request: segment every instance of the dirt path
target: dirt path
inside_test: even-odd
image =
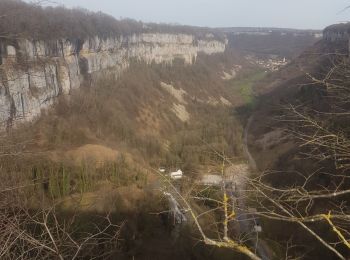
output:
[[[255,161],[249,150],[248,141],[249,129],[254,120],[254,116],[251,116],[248,121],[243,134],[243,151],[247,160],[247,164],[242,164],[232,165],[226,169],[225,174],[228,181],[232,181],[233,184],[231,188],[232,190],[228,192],[232,198],[232,199],[236,201],[237,209],[237,219],[239,223],[240,227],[242,233],[251,234],[251,242],[254,246],[257,254],[264,260],[268,260],[273,258],[272,256],[273,254],[269,248],[266,242],[258,238],[257,234],[253,232],[253,228],[255,224],[254,216],[247,214],[248,210],[246,203],[246,193],[247,179],[251,174],[253,172],[257,170],[257,166]]]
[[[250,127],[254,120],[254,115],[253,115],[251,116],[250,116],[247,122],[246,126],[244,130],[243,137],[243,151],[245,155],[248,160],[250,168],[254,171],[258,170],[257,169],[257,165],[256,162],[251,154],[249,150],[248,142],[248,138],[249,132]]]

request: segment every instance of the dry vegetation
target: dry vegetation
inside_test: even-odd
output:
[[[273,152],[277,160],[270,164],[270,168],[254,176],[247,173],[241,176],[241,180],[235,182],[239,188],[231,188],[229,182],[222,186],[220,192],[208,193],[209,188],[197,189],[192,187],[188,192],[179,195],[185,209],[189,211],[204,243],[218,247],[229,248],[242,253],[252,259],[276,258],[295,259],[348,259],[350,251],[349,236],[349,162],[349,129],[347,123],[349,119],[349,60],[336,54],[328,56],[317,70],[318,74],[306,73],[308,80],[294,89],[294,96],[285,96],[284,102],[290,102],[284,108],[280,105],[269,111],[274,120],[269,120],[265,117],[257,121],[261,126],[270,127],[263,129],[266,145],[260,152],[263,159]],[[245,219],[244,215],[260,221],[264,232],[259,236],[243,227],[250,221]],[[211,216],[213,228],[217,233],[209,232],[208,224],[200,221],[205,214]],[[200,210],[191,204],[193,200],[199,200],[206,206]],[[229,159],[222,155],[223,162],[233,165]],[[288,149],[279,146],[285,142],[289,143]],[[234,231],[237,224],[244,232]],[[226,174],[223,166],[222,177]],[[264,102],[258,108],[263,109]],[[276,152],[280,153],[277,157]]]
[[[347,143],[349,131],[347,124],[348,120],[348,80],[349,68],[348,59],[336,52],[344,53],[345,48],[337,49],[324,42],[315,45],[314,54],[308,52],[301,57],[279,74],[292,72],[277,88],[262,98],[253,118],[254,123],[250,135],[251,139],[250,146],[261,170],[265,170],[265,174],[251,181],[252,192],[257,194],[252,197],[252,204],[258,203],[258,211],[265,221],[263,222],[269,232],[265,233],[265,239],[283,241],[291,256],[307,257],[321,259],[329,259],[334,258],[345,259],[349,258],[349,218],[348,191],[349,187],[347,161],[348,147]],[[281,244],[275,243],[276,252],[285,250]],[[323,56],[315,53],[328,53]]]
[[[168,255],[163,251],[166,247],[172,257],[176,257],[199,253],[191,248],[192,240],[173,251],[171,238],[163,229],[170,225],[157,214],[150,215],[167,209],[162,198],[152,192],[152,187],[157,184],[156,177],[147,169],[164,165],[169,169],[181,167],[188,176],[194,176],[209,167],[215,167],[221,160],[211,149],[224,150],[231,156],[241,156],[241,127],[232,110],[227,104],[220,104],[221,97],[226,97],[233,103],[243,102],[237,97],[233,99],[235,91],[230,83],[221,79],[222,70],[233,66],[228,60],[228,54],[219,55],[212,58],[200,57],[194,66],[185,66],[182,61],[177,61],[171,66],[136,63],[116,81],[113,77],[107,77],[91,86],[87,85],[68,96],[61,96],[53,108],[44,112],[40,118],[31,124],[22,126],[7,133],[7,142],[3,144],[1,160],[3,178],[9,181],[3,187],[17,187],[13,190],[7,190],[7,195],[18,194],[21,208],[29,208],[47,215],[51,218],[59,217],[64,223],[49,222],[49,229],[64,224],[66,220],[59,215],[67,213],[67,220],[76,219],[78,223],[72,224],[72,229],[91,228],[87,223],[83,224],[84,218],[95,214],[106,221],[106,214],[111,211],[110,222],[103,222],[108,231],[112,228],[115,232],[115,238],[112,233],[105,232],[100,236],[113,236],[105,247],[106,253],[122,257],[143,256],[150,254]],[[161,82],[173,83],[174,88],[184,89],[186,93],[183,97],[190,115],[190,120],[184,124],[172,110],[172,104],[178,104],[178,100],[161,86]],[[65,251],[73,245],[62,243],[63,253],[56,249],[46,256],[75,254],[75,251]],[[86,251],[77,246],[79,258],[85,255],[93,256],[95,250]],[[163,242],[162,247],[147,253],[149,243],[158,243]],[[83,242],[87,238],[78,232],[75,241]],[[63,235],[56,234],[63,238],[71,234],[69,229]],[[18,250],[19,244],[14,240],[13,248]],[[213,105],[207,102],[211,99],[219,101]],[[90,240],[99,248],[100,241]],[[36,240],[41,232],[31,234]],[[201,256],[208,258],[206,249]],[[122,242],[114,243],[120,235]],[[91,235],[97,230],[90,229]],[[125,219],[129,221],[121,225]]]
[[[152,170],[161,166],[171,169],[182,168],[188,177],[195,178],[205,172],[221,169],[221,174],[225,176],[225,164],[232,164],[231,157],[242,162],[242,123],[255,107],[254,86],[265,78],[273,77],[247,65],[236,52],[229,50],[223,55],[200,56],[194,66],[185,66],[180,59],[171,65],[148,65],[136,62],[118,79],[107,76],[91,85],[87,84],[69,96],[61,96],[53,108],[43,112],[42,116],[34,122],[9,131],[1,137],[0,170],[2,182],[0,186],[0,259],[41,259],[134,258],[141,259],[156,255],[169,259],[222,259],[233,257],[232,251],[226,251],[221,248],[232,249],[254,259],[262,259],[261,248],[250,230],[240,230],[240,214],[250,215],[249,206],[258,209],[253,215],[261,217],[264,229],[263,240],[268,242],[276,257],[288,259],[310,257],[316,259],[321,257],[345,259],[349,257],[349,213],[348,204],[349,185],[348,126],[348,78],[349,66],[347,60],[338,59],[318,72],[327,72],[325,77],[309,74],[308,84],[290,96],[287,112],[279,110],[272,115],[279,115],[277,123],[286,127],[263,136],[264,149],[277,148],[269,151],[257,150],[262,158],[284,152],[272,163],[274,170],[258,176],[249,175],[245,165],[237,170],[242,185],[237,199],[225,185],[219,189],[197,189],[191,181],[181,186],[182,194],[170,181],[168,186],[174,189],[198,230],[195,234],[187,227],[177,230],[168,215],[166,201],[154,190],[160,188],[159,180]],[[38,40],[64,38],[78,40],[97,35],[104,37],[145,32],[195,33],[199,39],[211,30],[190,27],[147,24],[129,20],[118,21],[107,15],[83,10],[34,6],[18,1],[5,0],[0,3],[0,10],[6,10],[6,15],[0,17],[0,40],[15,41],[19,36]],[[222,80],[223,71],[231,71],[237,64],[244,65],[244,70],[235,78]],[[172,108],[181,106],[188,112],[188,120],[181,121]],[[257,120],[264,132],[268,128],[265,115]],[[190,237],[198,237],[213,248],[204,248]],[[250,51],[255,48],[244,44],[252,41],[243,37],[240,43]],[[286,103],[280,94],[275,96],[276,103]],[[173,86],[170,92],[161,85],[162,81]],[[282,48],[276,54],[292,55]],[[271,39],[259,39],[269,47]],[[273,52],[260,46],[264,54]],[[242,120],[238,120],[234,108],[239,112]],[[283,148],[277,138],[288,144]],[[209,215],[203,220],[197,220],[204,215]],[[182,235],[182,240],[173,239]],[[293,71],[293,65],[287,71]]]

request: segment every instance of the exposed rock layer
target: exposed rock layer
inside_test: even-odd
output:
[[[79,40],[61,40],[48,42],[38,41],[20,40],[9,42],[1,42],[0,47],[0,121],[11,125],[15,121],[31,120],[42,112],[41,110],[51,105],[59,94],[69,94],[72,89],[79,88],[84,80],[89,80],[102,76],[107,72],[111,72],[117,76],[125,70],[133,59],[150,63],[170,63],[177,58],[183,59],[188,65],[194,62],[199,52],[210,54],[225,52],[225,43],[209,38],[200,41],[191,35],[181,34],[141,34],[135,35],[102,39],[97,37],[83,41]]]
[[[347,23],[343,24],[338,24],[332,25],[326,28],[325,29],[323,33],[323,39],[330,47],[339,51],[343,54],[350,55],[350,23]]]
[[[323,30],[323,39],[327,41],[335,42],[344,41],[348,42],[350,35],[350,23],[346,23],[348,24],[337,24],[329,26]]]

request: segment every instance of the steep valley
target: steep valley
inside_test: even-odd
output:
[[[349,184],[347,178],[348,172],[347,167],[342,165],[347,161],[342,156],[346,154],[345,149],[338,158],[338,142],[344,147],[348,137],[348,116],[347,95],[348,87],[347,74],[349,51],[348,25],[332,25],[324,30],[324,38],[305,51],[291,63],[277,72],[267,77],[261,82],[255,86],[255,90],[260,93],[256,108],[250,118],[248,142],[249,149],[257,164],[259,171],[266,173],[266,182],[276,189],[285,190],[301,187],[311,193],[329,193],[333,190],[331,200],[323,200],[321,195],[317,200],[310,199],[309,204],[304,213],[300,213],[301,219],[305,216],[314,215],[324,211],[337,212],[337,205],[341,205],[345,213],[348,209],[348,195],[337,196],[337,191],[346,190]],[[269,232],[264,239],[276,239],[287,240],[293,237],[295,244],[303,244],[309,248],[313,243],[317,243],[313,235],[300,235],[304,229],[297,223],[290,225],[282,221],[278,223],[270,220],[266,220],[265,226],[269,228]],[[337,257],[341,255],[348,257],[348,250],[340,243],[333,252],[326,247],[315,250],[310,249],[309,257],[316,259],[334,259],[334,252],[340,252]],[[318,234],[321,234],[323,241],[337,240],[324,224],[319,223],[311,228]],[[290,211],[304,209],[301,201]]]
[[[43,7],[18,1],[7,0],[0,3],[0,11],[7,10],[0,28],[0,194],[0,259],[243,259],[347,259],[348,253],[348,140],[348,83],[349,31],[345,25],[332,26],[323,31],[323,38],[320,31],[267,28],[208,28],[146,23],[126,19],[118,20],[102,13],[59,7]]]
[[[9,132],[3,152],[1,163],[5,169],[4,174],[13,176],[16,182],[28,184],[19,199],[25,202],[31,208],[50,206],[53,200],[57,203],[61,211],[69,213],[78,207],[84,216],[93,214],[102,215],[111,212],[117,223],[127,221],[122,233],[123,241],[117,254],[124,258],[134,256],[145,259],[152,255],[174,259],[191,256],[212,259],[216,254],[219,260],[222,256],[220,250],[214,254],[200,246],[194,249],[189,244],[182,244],[190,237],[185,227],[183,237],[178,241],[179,245],[173,248],[174,239],[169,235],[164,235],[164,230],[171,228],[163,225],[158,213],[167,210],[166,200],[158,190],[163,187],[157,184],[161,178],[157,171],[160,165],[170,170],[181,168],[187,177],[193,180],[207,172],[217,172],[221,159],[211,150],[222,151],[239,159],[242,155],[241,143],[242,127],[240,122],[233,112],[233,107],[245,103],[245,97],[241,95],[241,87],[234,88],[230,80],[222,79],[223,71],[231,69],[237,60],[232,52],[208,57],[200,55],[194,65],[187,65],[179,59],[172,64],[151,65],[135,61],[116,80],[113,76],[106,76],[90,85],[84,85],[67,95],[60,96],[52,107],[42,112],[41,116],[32,122],[21,123]],[[147,251],[151,244],[161,242],[160,248]],[[184,119],[176,108],[181,106],[188,116]],[[4,187],[10,184],[4,183]]]

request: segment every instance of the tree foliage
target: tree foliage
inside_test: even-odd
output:
[[[26,3],[20,0],[2,0],[0,3],[0,38],[11,39],[19,37],[36,40],[48,40],[65,38],[66,39],[84,39],[97,36],[104,37],[127,35],[136,34],[143,32],[178,33],[194,34],[199,37],[205,37],[206,33],[211,33],[222,39],[223,35],[208,28],[201,28],[189,26],[172,25],[164,24],[147,24],[131,19],[124,19],[118,20],[110,15],[100,12],[94,12],[81,8],[70,9],[63,6],[43,6],[39,4],[32,4]]]

